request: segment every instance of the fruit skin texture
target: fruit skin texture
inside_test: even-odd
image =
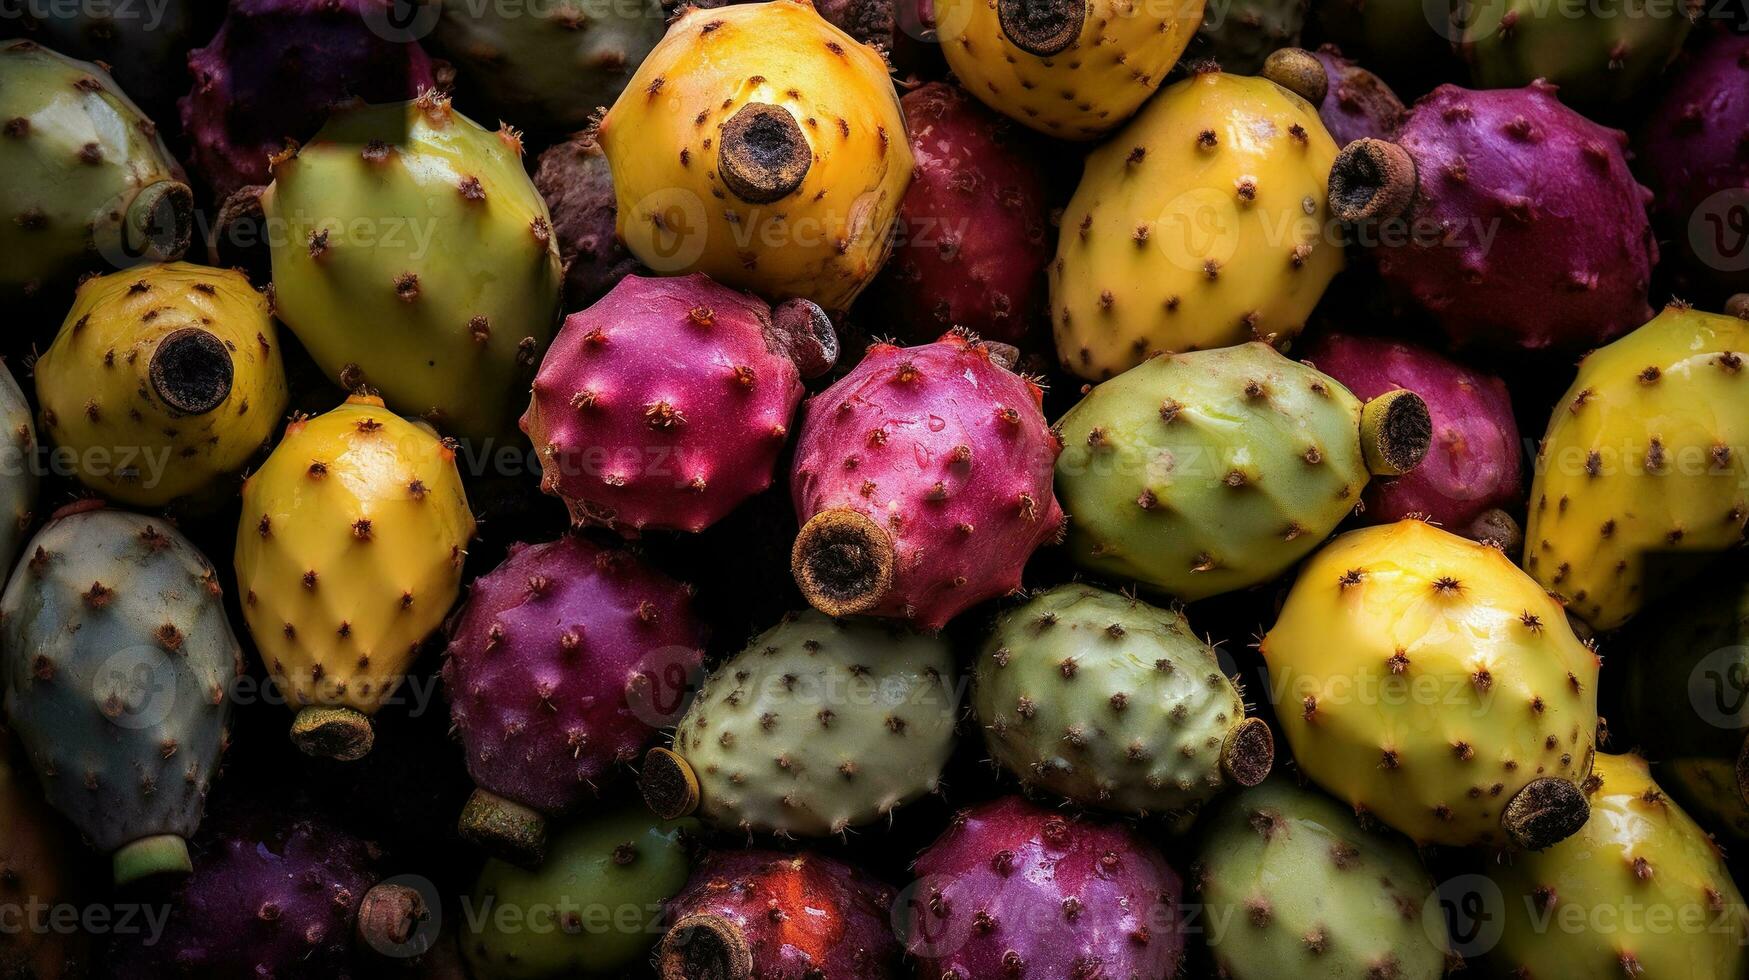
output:
[[[476,882],[472,899],[478,908],[489,901],[493,911],[474,932],[464,922],[460,939],[464,956],[475,980],[556,980],[561,977],[611,975],[640,966],[660,933],[655,921],[664,905],[686,885],[690,864],[688,839],[700,831],[696,820],[660,821],[639,805],[618,808],[567,826],[549,843],[547,860],[533,872],[497,859],[486,862]],[[563,909],[581,910],[583,929],[567,929]],[[511,916],[508,929],[500,916]],[[545,925],[537,931],[525,923]]]
[[[350,390],[373,387],[399,412],[422,416],[446,432],[474,440],[508,436],[528,379],[558,320],[563,270],[546,207],[522,167],[520,139],[507,127],[490,133],[458,113],[442,98],[430,93],[415,102],[358,108],[336,114],[309,145],[274,164],[275,182],[261,200],[268,218],[287,223],[271,249],[277,313],[326,372]]]
[[[371,396],[353,396],[332,412],[291,423],[281,443],[244,485],[235,561],[244,617],[264,663],[290,706],[337,705],[371,715],[397,686],[427,635],[437,628],[459,592],[463,555],[475,528],[451,448],[427,428],[398,417]]]
[[[1050,268],[1051,305],[1058,358],[1067,371],[1092,381],[1107,379],[1143,361],[1149,354],[1224,347],[1258,339],[1284,348],[1298,335],[1325,288],[1344,263],[1342,250],[1324,231],[1330,220],[1326,206],[1328,175],[1337,150],[1312,105],[1271,81],[1204,70],[1165,89],[1124,129],[1089,156],[1079,185],[1063,216],[1055,261]]]
[[[1518,855],[1514,861],[1489,864],[1489,877],[1500,887],[1506,911],[1501,936],[1492,956],[1502,967],[1532,980],[1576,975],[1717,978],[1741,977],[1749,967],[1749,912],[1716,844],[1651,779],[1645,761],[1637,756],[1600,754],[1587,789],[1593,816],[1579,833],[1542,853]],[[1646,920],[1648,909],[1670,918]],[[1568,928],[1577,915],[1584,928]]]
[[[1050,258],[1049,201],[1038,142],[1008,120],[989,111],[955,85],[933,82],[909,92],[901,99],[916,167],[900,211],[901,239],[875,287],[881,309],[905,340],[926,343],[952,327],[964,327],[987,339],[1023,345],[1045,303],[1044,269]]]
[[[1705,4],[1696,0],[1686,0],[1681,5],[1632,0],[1608,11],[1599,8],[1559,11],[1522,0],[1460,0],[1464,11],[1463,31],[1453,43],[1469,66],[1472,83],[1480,89],[1521,87],[1541,78],[1559,87],[1563,103],[1595,111],[1630,100],[1646,91],[1676,55]]]
[[[241,469],[277,428],[287,400],[287,386],[269,301],[240,273],[177,262],[118,272],[83,282],[55,341],[36,363],[35,373],[44,431],[50,441],[100,465],[77,468],[75,474],[83,484],[113,499],[136,506],[157,507],[212,489],[216,495],[223,478]],[[179,409],[152,383],[153,360],[167,340],[193,328],[225,347],[221,361],[229,364],[228,391],[210,409],[190,414]]]
[[[1095,388],[1056,425],[1066,446],[1057,464],[1057,485],[1070,515],[1068,549],[1073,560],[1090,571],[1190,601],[1269,582],[1313,550],[1353,510],[1370,478],[1359,435],[1362,403],[1333,379],[1258,342],[1230,348],[1156,357]]]
[[[33,523],[39,488],[38,471],[33,464],[38,445],[31,407],[9,369],[0,361],[0,568],[9,568],[16,557],[25,535]]]
[[[17,9],[33,39],[73,58],[105,64],[119,86],[157,118],[159,110],[172,106],[186,80],[181,69],[199,23],[196,0],[165,0],[153,4],[125,7],[78,4],[60,5],[24,5]]]
[[[9,872],[0,879],[0,899],[23,911],[14,928],[0,936],[0,977],[52,980],[85,976],[87,938],[52,928],[48,918],[53,908],[78,900],[77,873],[73,865],[76,847],[62,818],[46,805],[33,775],[21,767],[12,734],[0,728],[0,864]],[[40,904],[33,913],[26,905],[33,899]]]
[[[1002,615],[975,666],[974,709],[992,756],[1029,787],[1064,796],[1076,804],[1127,813],[1178,811],[1211,798],[1232,785],[1222,761],[1224,744],[1246,719],[1241,693],[1223,673],[1214,649],[1197,638],[1184,615],[1085,585],[1063,585],[1043,592]]]
[[[542,489],[565,500],[574,521],[636,532],[648,529],[704,530],[770,483],[804,390],[796,363],[767,339],[772,329],[771,308],[762,300],[695,274],[679,278],[626,277],[596,304],[567,318],[534,379],[532,399],[520,425],[538,450],[543,472]]]
[[[228,5],[225,20],[209,44],[188,54],[188,67],[195,85],[179,102],[182,125],[192,144],[191,165],[206,179],[220,202],[242,187],[270,181],[269,158],[281,152],[289,141],[306,141],[319,131],[332,109],[353,99],[376,103],[407,100],[436,87],[431,60],[417,43],[387,40],[372,28],[386,16],[389,4],[383,0],[239,0]]]
[[[1174,977],[1182,958],[1181,879],[1155,847],[1125,825],[1076,818],[1011,796],[988,802],[956,816],[951,827],[915,861],[916,884],[906,902],[906,946],[919,965],[919,976],[974,980],[1011,975],[1017,963],[1028,976]]]
[[[1495,529],[1475,526],[1476,519],[1491,508],[1517,509],[1523,498],[1522,447],[1508,391],[1503,380],[1457,363],[1428,348],[1396,340],[1334,333],[1321,335],[1305,353],[1308,360],[1364,400],[1398,388],[1414,391],[1426,400],[1434,426],[1430,452],[1414,470],[1401,476],[1372,481],[1363,495],[1361,517],[1368,523],[1383,524],[1418,514],[1454,533],[1480,540]]]
[[[68,282],[88,267],[120,268],[144,261],[169,261],[180,257],[189,242],[192,198],[183,173],[158,134],[157,128],[98,65],[70,59],[29,41],[0,42],[0,72],[5,79],[0,116],[5,122],[5,138],[0,140],[0,171],[8,174],[0,192],[0,253],[8,257],[0,276],[0,291],[16,298]],[[174,218],[154,235],[147,228],[167,217]]]
[[[1326,95],[1319,107],[1320,117],[1337,146],[1341,148],[1356,139],[1367,137],[1385,139],[1392,137],[1408,112],[1392,89],[1376,75],[1343,56],[1336,46],[1325,44],[1312,53],[1325,68],[1327,81]]]
[[[1437,980],[1446,974],[1446,948],[1429,935],[1444,935],[1444,926],[1427,922],[1424,915],[1435,884],[1409,842],[1393,834],[1370,832],[1349,810],[1314,789],[1298,787],[1290,777],[1280,775],[1223,800],[1203,816],[1192,876],[1209,922],[1228,922],[1227,928],[1206,933],[1222,978],[1256,980],[1287,976],[1335,980],[1357,977],[1393,977],[1402,980]]]
[[[1743,373],[1743,353],[1749,350],[1749,321],[1672,306],[1635,332],[1584,357],[1572,385],[1555,409],[1535,459],[1523,567],[1576,615],[1601,631],[1621,625],[1641,607],[1648,587],[1643,558],[1653,552],[1726,550],[1742,540],[1749,504],[1741,474],[1745,462],[1739,448],[1749,442],[1749,378]]]
[[[617,209],[609,163],[593,133],[581,132],[541,153],[533,182],[547,203],[565,267],[565,309],[582,309],[597,301],[625,276],[646,272],[618,239],[615,231]]]
[[[483,789],[546,813],[563,813],[593,798],[614,777],[617,765],[638,759],[664,713],[675,711],[688,675],[700,666],[705,629],[692,613],[690,588],[644,565],[628,551],[602,548],[580,537],[567,536],[548,543],[512,545],[506,562],[472,582],[467,599],[452,621],[443,675],[454,722],[466,750],[469,773]]]
[[[1157,7],[1133,8],[1113,0],[1092,0],[1072,40],[1056,54],[1041,56],[1021,47],[1004,31],[999,4],[972,0],[937,0],[934,19],[944,56],[967,90],[998,111],[1047,135],[1070,140],[1093,140],[1123,123],[1156,91],[1191,40],[1204,15],[1204,0],[1180,0]]]
[[[1214,59],[1224,71],[1241,75],[1259,74],[1268,55],[1279,48],[1298,47],[1310,0],[1237,0],[1206,12],[1198,32],[1207,56]]]
[[[192,544],[163,520],[87,506],[50,520],[28,544],[0,602],[0,656],[3,660],[6,716],[43,783],[46,797],[103,853],[158,834],[189,838],[200,821],[208,787],[227,737],[230,685],[242,672],[241,651],[227,621],[215,569]]]
[[[804,851],[792,854],[761,850],[711,852],[697,865],[687,886],[667,907],[669,929],[656,956],[662,980],[689,980],[687,949],[700,942],[701,930],[709,929],[746,946],[750,971],[725,974],[752,980],[895,980],[903,974],[899,968],[900,949],[890,927],[894,888],[836,859]]]
[[[993,360],[988,346],[952,332],[932,344],[908,348],[876,343],[849,374],[807,403],[795,453],[790,488],[802,534],[797,540],[797,558],[806,558],[810,521],[853,512],[871,537],[888,539],[891,571],[887,588],[868,591],[852,604],[825,612],[905,618],[923,630],[936,630],[974,603],[1018,589],[1026,561],[1041,544],[1060,536],[1064,515],[1053,493],[1051,469],[1062,444],[1044,421],[1040,388]],[[798,578],[806,595],[810,586],[798,562]],[[822,608],[834,604],[809,593],[809,600]]]
[[[568,131],[584,126],[598,107],[610,104],[625,87],[633,71],[663,35],[664,11],[656,0],[603,4],[579,0],[559,0],[528,7],[480,6],[467,0],[445,0],[434,38],[442,53],[457,64],[468,86],[481,92],[503,116],[542,131]]]
[[[813,609],[787,618],[712,672],[676,728],[674,750],[691,766],[701,786],[700,818],[716,829],[821,838],[885,818],[903,804],[938,789],[941,770],[953,749],[959,705],[952,657],[945,641],[865,620],[833,620]]]
[[[633,254],[659,274],[703,272],[724,285],[753,291],[774,302],[795,297],[811,299],[832,313],[842,312],[876,274],[891,248],[890,232],[914,168],[899,102],[880,54],[823,20],[805,0],[774,0],[715,9],[690,9],[678,17],[599,125],[598,138],[612,166],[619,235]],[[798,187],[768,203],[753,203],[722,178],[721,152],[732,144],[720,134],[727,123],[763,111],[769,113],[762,136],[786,126],[792,140],[783,144],[807,161]]]
[[[1530,782],[1547,777],[1577,786],[1589,772],[1595,745],[1598,656],[1574,636],[1559,605],[1495,547],[1460,538],[1416,520],[1347,532],[1305,563],[1274,625],[1260,646],[1269,671],[1276,713],[1302,772],[1332,794],[1422,843],[1476,846],[1508,843],[1501,810]]]

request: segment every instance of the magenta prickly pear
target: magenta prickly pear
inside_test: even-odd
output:
[[[1325,69],[1327,80],[1326,92],[1319,108],[1320,117],[1339,148],[1361,138],[1389,139],[1393,136],[1407,114],[1405,107],[1393,90],[1376,75],[1343,56],[1337,46],[1325,44],[1312,53]]]
[[[1052,491],[1052,472],[1062,443],[1042,417],[1040,387],[1009,370],[1012,348],[992,347],[956,330],[932,344],[908,348],[876,343],[849,374],[807,403],[790,485],[801,529],[792,551],[792,570],[808,602],[832,617],[862,614],[908,619],[921,629],[935,630],[972,604],[1018,589],[1024,564],[1038,546],[1061,535],[1064,515]]]
[[[532,401],[520,424],[541,454],[544,490],[565,499],[576,524],[599,524],[630,532],[656,528],[701,531],[768,485],[803,392],[801,377],[829,369],[836,356],[836,339],[827,316],[808,300],[792,300],[772,310],[764,301],[696,274],[680,278],[625,277],[601,302],[568,318],[535,376]]]
[[[577,536],[535,545],[515,544],[503,565],[473,581],[468,598],[450,624],[450,641],[443,673],[455,726],[466,752],[468,770],[479,787],[462,814],[460,833],[501,857],[531,866],[540,863],[545,841],[546,815],[564,813],[591,799],[618,775],[617,766],[636,759],[653,733],[679,710],[687,682],[701,663],[704,630],[691,611],[691,589],[643,565],[627,551],[603,549]]]
[[[915,861],[917,881],[903,898],[906,947],[919,966],[918,976],[948,980],[987,980],[1005,977],[1096,978],[1172,978],[1180,967],[1184,946],[1181,912],[1182,881],[1158,850],[1125,825],[1101,823],[1042,808],[1017,797],[1005,797],[957,815],[950,829]]]

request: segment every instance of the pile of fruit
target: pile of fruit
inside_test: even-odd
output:
[[[1505,0],[722,0],[673,8],[658,0],[25,0],[0,15],[0,569],[0,977],[760,980],[1103,980],[1480,977],[1749,979],[1749,906],[1735,881],[1749,862],[1749,471],[1749,20],[1742,2],[1578,5]]]

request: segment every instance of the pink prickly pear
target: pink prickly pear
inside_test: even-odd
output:
[[[1319,109],[1320,118],[1339,147],[1361,138],[1388,139],[1393,135],[1407,113],[1402,102],[1391,88],[1376,75],[1343,56],[1337,46],[1325,44],[1313,54],[1325,69],[1328,85]]]
[[[807,403],[790,484],[801,530],[792,550],[792,570],[808,602],[832,617],[862,614],[910,619],[921,629],[934,630],[974,603],[1018,589],[1025,563],[1038,546],[1061,535],[1064,515],[1052,491],[1052,472],[1062,444],[1041,415],[1042,392],[1036,384],[1010,371],[1012,348],[987,344],[956,331],[931,344],[907,348],[877,343],[848,375]]]

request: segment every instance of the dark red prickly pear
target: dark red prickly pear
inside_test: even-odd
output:
[[[582,309],[597,301],[622,279],[633,274],[645,274],[642,266],[617,238],[615,227],[617,208],[609,165],[593,134],[585,131],[549,148],[540,155],[533,182],[548,205],[566,272],[565,284],[567,309]]]
[[[1395,133],[1408,111],[1391,88],[1376,75],[1343,56],[1337,46],[1325,44],[1313,54],[1325,69],[1327,78],[1326,94],[1319,107],[1320,117],[1339,148],[1360,138],[1390,139]]]

